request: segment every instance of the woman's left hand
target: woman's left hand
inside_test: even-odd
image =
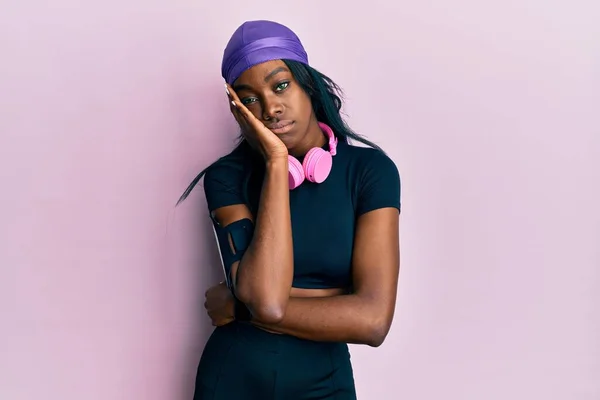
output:
[[[235,303],[234,298],[230,290],[224,282],[222,282],[217,285],[211,287],[206,291],[205,296],[206,299],[204,305],[207,312],[212,321],[212,326],[222,326],[234,321],[234,317]]]

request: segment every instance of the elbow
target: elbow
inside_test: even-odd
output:
[[[279,323],[283,320],[287,306],[287,301],[282,300],[275,298],[270,294],[252,294],[245,290],[241,286],[236,289],[236,297],[247,306],[252,315],[254,321],[266,324],[275,324]]]
[[[395,312],[395,298],[392,302],[392,298],[382,299],[372,295],[367,295],[361,299],[365,304],[363,309],[362,334],[363,344],[377,348],[383,344],[389,333]]]
[[[376,321],[370,321],[367,326],[365,338],[365,342],[368,346],[376,348],[381,346],[384,342],[389,332],[391,326],[391,322],[386,319],[380,319]]]
[[[252,318],[257,322],[272,325],[280,323],[283,319],[285,315],[285,307],[281,305],[277,304],[249,304],[248,306],[252,314]]]

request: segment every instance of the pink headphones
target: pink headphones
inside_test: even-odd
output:
[[[290,191],[300,186],[306,178],[309,182],[322,183],[328,176],[332,167],[332,157],[336,155],[337,139],[330,127],[323,123],[319,122],[319,126],[329,139],[329,153],[321,148],[317,147],[310,149],[306,155],[302,164],[297,159],[288,154],[289,183]]]

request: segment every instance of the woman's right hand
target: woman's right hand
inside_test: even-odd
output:
[[[287,163],[288,153],[287,148],[280,138],[269,129],[245,107],[231,86],[226,83],[226,89],[230,102],[230,107],[231,111],[242,130],[244,136],[254,148],[261,152],[266,162],[267,161],[285,160]]]

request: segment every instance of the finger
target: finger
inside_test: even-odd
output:
[[[234,117],[239,116],[241,117],[240,106],[239,108],[237,104],[239,104],[243,106],[240,99],[239,98],[234,90],[230,85],[226,83],[225,86],[225,90],[229,100],[229,104],[231,112],[234,114]]]
[[[242,131],[246,131],[245,127],[246,128],[250,128],[257,132],[267,129],[263,123],[242,103],[234,89],[230,85],[226,83],[225,86],[227,94],[230,100],[230,108],[236,120],[242,129]]]
[[[225,83],[225,88],[226,92],[230,99],[230,100],[239,101],[241,101],[240,100],[237,94],[233,88],[232,86],[227,83]]]
[[[243,129],[248,126],[248,123],[246,119],[242,114],[237,107],[232,104],[234,103],[230,103],[230,110],[235,119],[239,126]]]
[[[240,115],[247,119],[248,121],[259,122],[254,115],[245,106],[241,101],[236,93],[232,87],[228,84],[226,84],[226,91],[230,99],[230,103],[233,108],[238,111]]]
[[[250,126],[248,122],[246,117],[244,117],[244,116],[240,110],[234,103],[231,99],[229,105],[229,107],[231,112],[242,131],[247,131]]]
[[[243,106],[245,108],[242,103],[234,89],[228,84],[226,82],[225,87],[225,88],[230,104],[230,108],[239,112]]]
[[[233,99],[231,103],[236,112],[248,123],[252,125],[256,125],[256,124],[261,122],[256,119],[256,118],[253,113],[249,111],[241,101]]]

